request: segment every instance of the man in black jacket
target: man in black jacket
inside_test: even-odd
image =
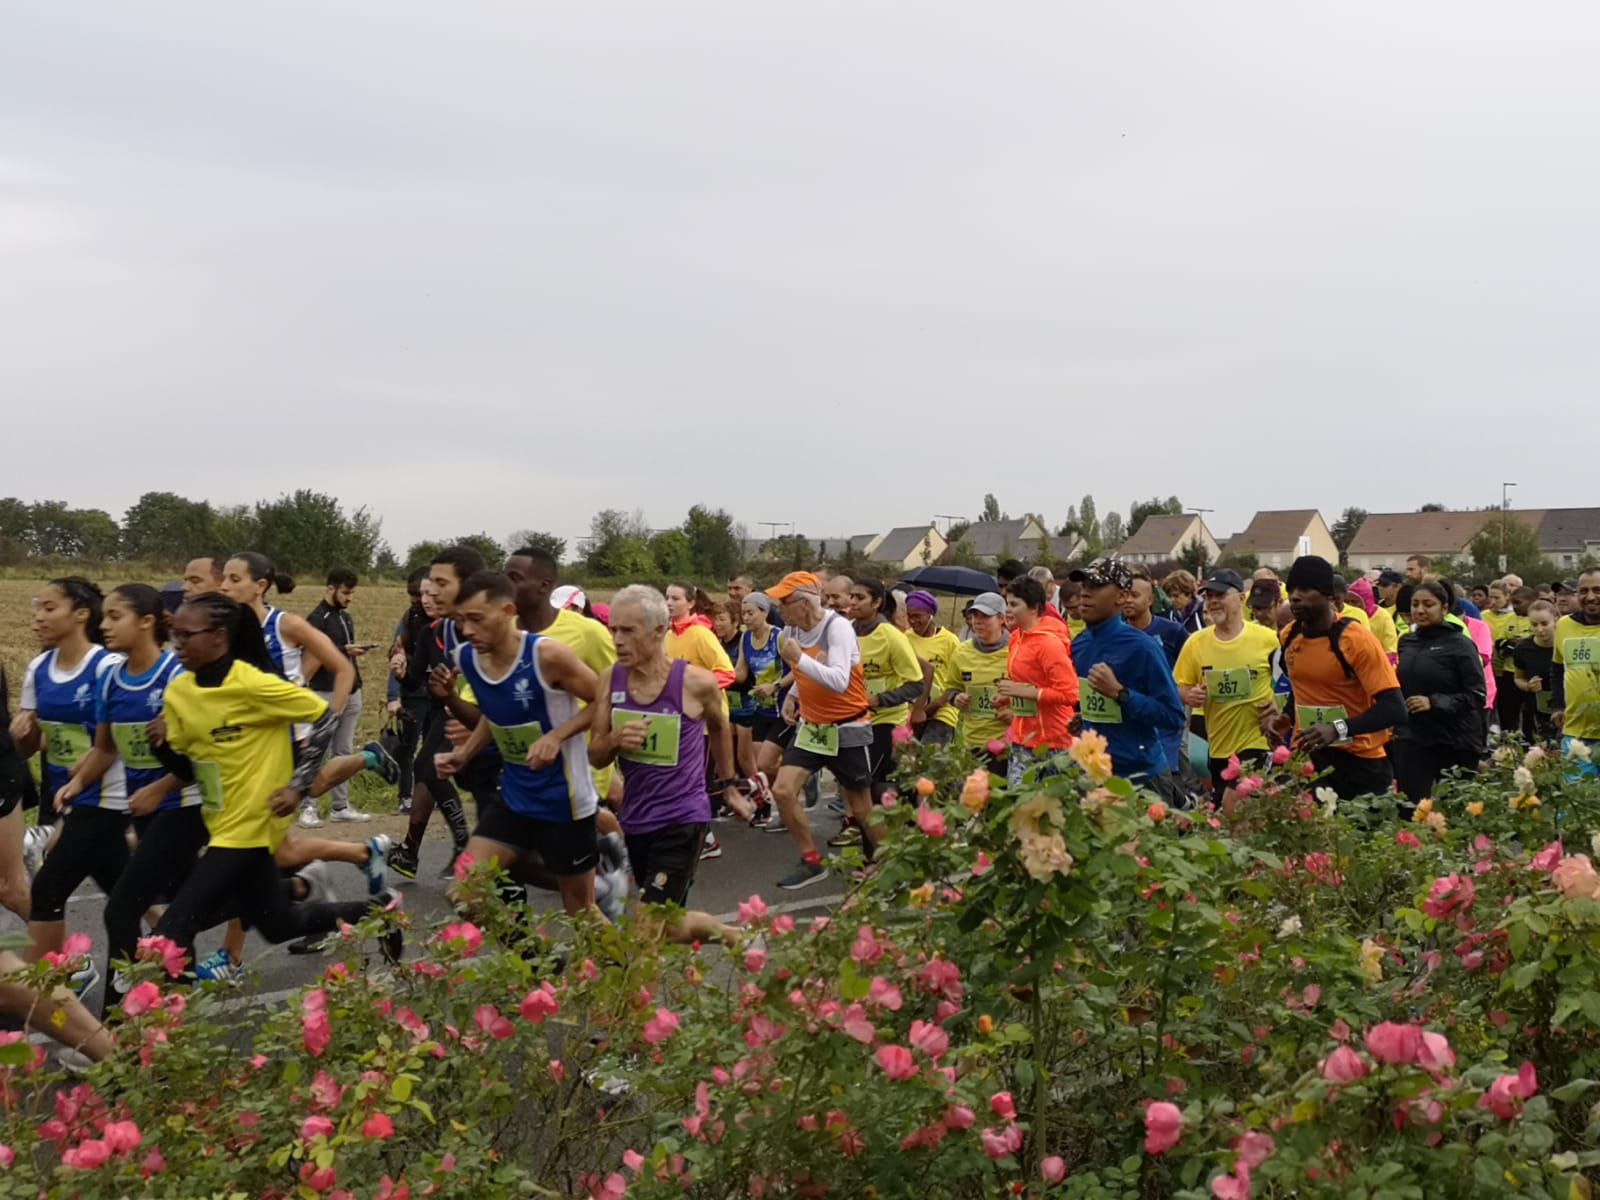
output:
[[[362,684],[358,660],[367,650],[357,642],[353,621],[348,611],[357,583],[357,575],[350,568],[336,567],[328,572],[325,597],[306,618],[308,624],[322,632],[351,659],[356,668],[356,678],[346,705],[340,714],[329,753],[336,757],[353,753],[357,722],[362,709]],[[353,807],[348,800],[348,785],[342,782],[330,791],[330,820],[344,822],[365,822],[371,819],[370,815]],[[309,682],[310,689],[326,700],[332,698],[333,672],[321,667]],[[310,829],[321,824],[314,800],[301,809],[300,824]]]

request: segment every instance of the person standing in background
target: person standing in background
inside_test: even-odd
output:
[[[422,604],[422,587],[428,575],[428,567],[419,567],[407,578],[407,589],[410,605],[397,624],[390,654],[391,671],[386,695],[388,716],[398,723],[398,740],[396,755],[402,773],[398,787],[398,812],[403,815],[411,812],[415,782],[415,757],[420,746],[421,730],[428,713],[429,699],[425,680],[407,672],[406,648],[412,645],[430,620]]]
[[[358,661],[368,648],[357,643],[353,620],[348,611],[358,580],[354,570],[336,566],[328,572],[324,597],[306,618],[307,624],[327,636],[334,646],[349,658],[355,671],[355,679],[344,707],[340,711],[330,750],[333,758],[353,754],[357,724],[362,708],[362,683]],[[354,808],[348,799],[348,783],[340,783],[330,791],[330,820],[338,822],[365,822],[371,819],[369,814]],[[320,667],[308,682],[310,689],[330,704],[334,693],[334,674],[325,667]],[[315,799],[308,795],[302,810],[301,824],[308,827],[318,824]]]

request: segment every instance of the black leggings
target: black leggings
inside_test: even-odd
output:
[[[895,770],[894,733],[897,726],[886,724],[872,726],[873,740],[870,749],[872,768],[872,799],[874,804],[879,804],[887,791]]]
[[[92,878],[107,895],[114,889],[130,857],[126,836],[130,818],[126,812],[85,806],[73,806],[68,811],[58,840],[33,880],[31,892],[31,921],[58,922],[63,920],[68,899],[85,880]]]
[[[416,778],[416,758],[422,738],[423,723],[427,720],[429,708],[428,698],[402,698],[398,724],[399,744],[395,755],[400,768],[398,795],[409,798],[413,795]]]
[[[282,877],[272,852],[264,847],[240,848],[210,848],[199,858],[155,931],[171,939],[192,957],[196,934],[237,917],[272,944],[336,930],[341,923],[358,923],[369,911],[368,901],[292,903],[291,883]]]
[[[104,917],[107,931],[109,960],[132,960],[136,952],[141,916],[158,900],[175,898],[209,839],[201,808],[193,805],[161,811],[146,820],[137,845],[114,888],[109,891]]]
[[[1401,793],[1412,806],[1432,796],[1440,775],[1445,771],[1456,768],[1471,772],[1477,769],[1481,756],[1477,749],[1425,744],[1409,739],[1398,739],[1392,742],[1396,780]]]

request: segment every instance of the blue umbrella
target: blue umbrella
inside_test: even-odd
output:
[[[995,578],[978,570],[961,566],[936,565],[918,568],[908,572],[900,578],[899,585],[907,590],[918,589],[972,596],[999,590]]]

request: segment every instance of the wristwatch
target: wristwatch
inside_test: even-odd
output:
[[[1344,743],[1351,740],[1348,728],[1348,722],[1343,719],[1337,719],[1332,722],[1335,729],[1339,743]]]

